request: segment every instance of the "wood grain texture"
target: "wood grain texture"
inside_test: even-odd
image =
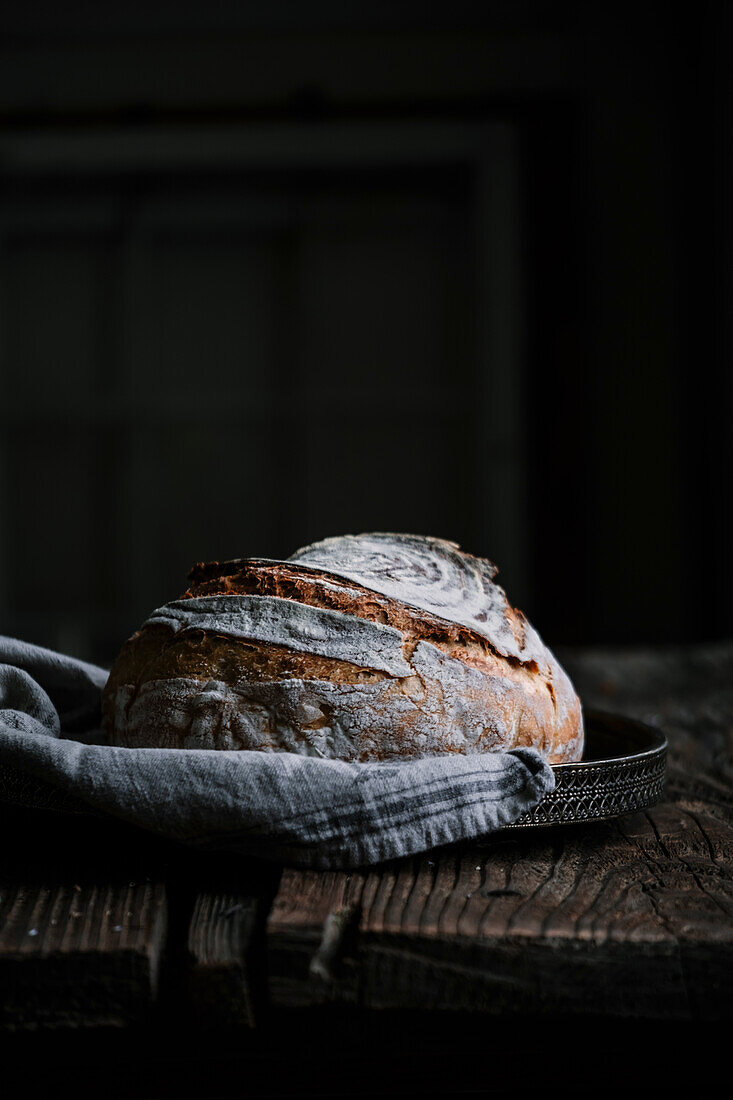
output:
[[[189,968],[186,986],[193,1016],[206,1028],[243,1025],[251,1028],[256,1022],[255,1004],[257,981],[252,955],[259,910],[258,899],[241,894],[206,891],[197,894],[188,931]]]
[[[175,919],[182,921],[173,938],[180,934],[182,953],[171,969],[178,969],[178,1022],[181,1028],[193,1027],[212,1036],[256,1027],[261,1021],[265,1000],[264,977],[264,922],[280,878],[280,867],[225,853],[200,853],[197,859],[187,852],[179,868],[179,882],[185,890],[174,895]]]
[[[157,990],[161,954],[166,932],[166,894],[162,883],[131,883],[123,885],[109,884],[4,885],[0,890],[0,1025],[11,1027],[66,1026],[117,1026],[143,1019],[149,1012]]]
[[[672,744],[668,800],[650,811],[595,825],[499,835],[486,843],[445,850],[355,875],[286,871],[268,923],[270,996],[280,1006],[349,1003],[371,1008],[479,1010],[494,1014],[526,1013],[679,1019],[716,1019],[730,1016],[733,990],[733,818],[730,792],[733,692],[733,654],[728,647],[711,647],[694,652],[564,655],[586,704],[626,713],[663,726]],[[338,958],[331,942],[326,972],[316,964],[335,914],[350,913],[350,933],[342,937]]]

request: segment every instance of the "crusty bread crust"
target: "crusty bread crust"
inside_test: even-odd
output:
[[[521,614],[506,603],[505,620],[519,652],[529,639],[533,656],[524,660],[500,651],[486,635],[462,623],[450,621],[325,570],[294,562],[247,559],[222,563],[199,563],[191,570],[190,585],[177,606],[184,607],[222,597],[262,597],[295,602],[306,618],[311,607],[398,630],[408,675],[395,675],[383,669],[276,643],[193,626],[179,631],[166,622],[149,622],[124,645],[103,693],[104,723],[111,743],[136,746],[242,748],[303,752],[362,761],[407,758],[444,752],[479,753],[528,745],[540,749],[553,764],[579,759],[584,745],[581,706],[567,676]]]
[[[202,569],[212,570],[214,563],[194,566],[190,575],[192,582],[182,598],[239,594],[281,597],[316,607],[339,611],[373,622],[390,625],[403,633],[409,654],[421,639],[437,645],[469,663],[496,651],[488,640],[466,626],[448,621],[361,586],[352,581],[334,583],[334,577],[320,570],[305,570],[288,562],[247,561],[216,564],[221,571],[220,575],[197,579]],[[521,612],[509,607],[509,622],[519,645],[523,645],[526,633],[526,621]],[[534,667],[536,663],[530,660],[529,666]]]

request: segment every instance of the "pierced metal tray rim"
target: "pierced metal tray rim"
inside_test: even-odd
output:
[[[637,751],[614,754],[608,752],[597,757],[552,766],[556,779],[556,789],[543,798],[534,809],[526,812],[501,830],[526,829],[607,821],[648,808],[660,801],[664,793],[668,742],[660,730],[636,719],[603,711],[590,710],[585,712],[586,728],[586,742],[601,735],[624,738]]]

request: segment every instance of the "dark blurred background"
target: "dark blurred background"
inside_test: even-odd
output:
[[[193,561],[238,556],[286,556],[303,543],[346,531],[393,530],[442,535],[498,562],[508,592],[551,643],[710,640],[731,633],[731,289],[730,98],[731,5],[703,0],[676,16],[672,4],[510,2],[156,2],[92,3],[1,5],[0,90],[1,630],[106,663],[150,610],[181,592]]]

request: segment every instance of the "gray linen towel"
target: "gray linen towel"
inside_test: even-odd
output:
[[[108,675],[102,668],[0,635],[0,788],[8,795],[20,776],[27,790],[50,788],[96,812],[103,812],[159,834],[202,848],[226,849],[299,866],[337,869],[366,865],[486,834],[514,821],[554,789],[554,772],[537,750],[522,748],[503,753],[467,756],[449,755],[395,763],[350,763],[286,753],[113,747],[105,745],[99,727],[100,693]]]

